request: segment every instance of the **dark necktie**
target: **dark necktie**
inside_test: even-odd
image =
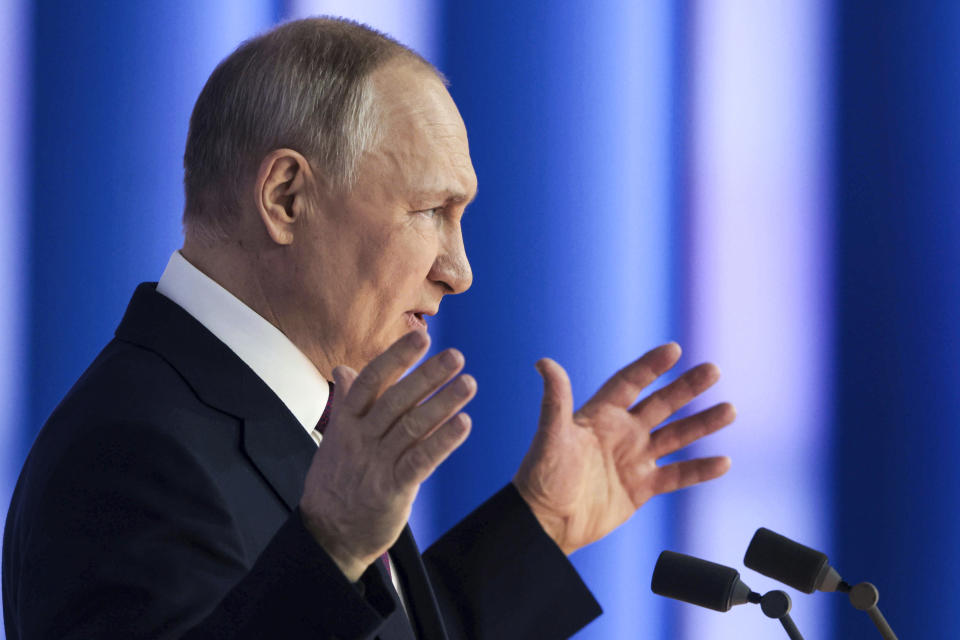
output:
[[[328,382],[329,388],[328,398],[324,409],[315,428],[322,436],[329,422],[335,387],[334,382]],[[380,558],[382,560],[388,576],[392,581],[392,569],[388,554],[386,551]]]
[[[329,422],[333,397],[335,388],[334,382],[328,382],[329,388],[328,398],[324,409],[320,417],[316,426],[316,429],[322,436]]]

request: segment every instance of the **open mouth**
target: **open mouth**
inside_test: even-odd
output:
[[[409,326],[414,329],[427,329],[427,325],[423,312],[408,312],[405,314],[407,317],[407,321]]]

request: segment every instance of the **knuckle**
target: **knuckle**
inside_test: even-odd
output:
[[[371,369],[367,378],[368,386],[373,389],[379,389],[386,381],[386,375],[382,367],[376,366]]]
[[[692,392],[698,385],[703,376],[701,371],[697,369],[689,371],[676,380],[676,382],[671,386],[675,387],[679,391],[683,391]]]
[[[438,437],[433,445],[435,455],[442,455],[453,448],[456,444],[460,437],[461,431],[460,426],[466,417],[459,417],[464,414],[459,414],[453,418],[438,431]]]
[[[430,469],[430,458],[423,447],[416,447],[409,450],[401,461],[399,470],[400,476],[408,481],[413,481],[425,475]]]
[[[381,396],[378,402],[378,406],[379,412],[383,413],[390,417],[397,416],[403,413],[404,408],[402,403],[396,394],[389,390]]]
[[[562,406],[562,402],[561,398],[557,395],[553,394],[543,394],[542,401],[541,405],[543,409],[555,410],[559,410]]]
[[[417,469],[424,469],[429,468],[431,461],[431,457],[428,450],[428,447],[423,446],[413,448],[410,452],[410,460],[413,467]]]
[[[458,379],[453,382],[444,389],[437,397],[438,409],[442,411],[448,411],[457,406],[470,394],[470,388],[464,384],[463,379]]]
[[[655,420],[667,410],[666,404],[662,398],[655,394],[642,400],[635,410],[635,414],[643,420],[648,421]]]
[[[400,416],[394,428],[400,428],[410,439],[417,440],[421,436],[418,421],[408,413],[407,413]]]
[[[379,368],[372,364],[364,369],[355,381],[353,386],[358,387],[362,390],[369,392],[377,389],[382,385],[383,376]]]
[[[623,383],[630,383],[630,377],[628,373],[628,368],[621,368],[614,374],[614,378],[616,382]]]
[[[614,377],[618,385],[624,385],[632,389],[642,388],[642,380],[652,376],[648,367],[630,367],[628,366],[617,371]]]
[[[660,408],[663,414],[668,416],[673,414],[679,410],[692,399],[690,394],[672,393],[660,399]]]
[[[385,352],[385,366],[391,369],[398,369],[404,367],[406,363],[410,360],[412,350],[406,345],[401,345],[398,349]]]

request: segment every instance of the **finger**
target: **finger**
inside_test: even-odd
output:
[[[423,438],[463,408],[475,395],[477,388],[476,380],[468,374],[464,374],[445,387],[427,401],[401,416],[389,429],[384,436],[382,442],[384,451],[388,453],[393,452],[398,455],[417,441]]]
[[[674,491],[717,478],[730,470],[731,462],[730,457],[720,456],[678,462],[658,468],[654,473],[653,494],[661,494]]]
[[[471,422],[470,417],[464,413],[459,413],[429,435],[408,448],[398,460],[395,468],[397,481],[400,486],[409,485],[419,485],[464,441],[470,432]]]
[[[681,349],[677,343],[672,342],[660,346],[648,352],[632,363],[621,369],[605,383],[583,408],[587,413],[600,404],[611,404],[620,408],[627,409],[634,403],[641,391],[676,364],[681,354]]]
[[[691,416],[676,421],[653,432],[650,437],[650,450],[654,458],[657,459],[675,452],[697,440],[718,430],[732,423],[736,416],[736,411],[733,405],[729,403],[721,403]]]
[[[335,412],[336,408],[344,403],[338,400],[344,398],[349,394],[351,388],[358,376],[358,373],[350,367],[345,365],[340,365],[333,368],[334,388],[330,390],[334,395],[332,402],[331,410]]]
[[[543,379],[544,385],[540,418],[540,424],[541,428],[549,429],[566,423],[565,417],[572,415],[573,407],[573,400],[571,383],[568,375],[564,368],[556,362],[548,358],[543,358],[536,363],[537,370]]]
[[[358,375],[356,371],[350,367],[345,365],[335,366],[332,372],[334,386],[330,391],[333,395],[331,403],[330,424],[337,423],[337,418],[344,404],[342,399],[348,396],[351,388]]]
[[[720,377],[719,367],[711,363],[705,363],[689,370],[671,383],[637,403],[630,411],[643,424],[651,428],[665,420],[715,383]]]
[[[351,392],[344,396],[344,408],[355,415],[364,415],[383,391],[393,384],[426,352],[430,342],[429,335],[425,331],[416,330],[407,334],[395,342],[385,351],[363,368],[352,384]]]
[[[457,374],[463,368],[465,360],[462,354],[455,349],[449,349],[435,355],[412,371],[403,379],[386,390],[375,402],[368,415],[374,422],[382,427],[381,434],[385,433],[392,425],[420,403],[425,398],[438,389]]]

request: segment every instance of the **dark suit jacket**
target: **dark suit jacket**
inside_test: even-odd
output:
[[[276,638],[410,638],[410,627],[378,562],[357,584],[350,584],[303,526],[297,507],[315,445],[283,403],[237,356],[181,308],[144,283],[137,290],[114,337],[55,410],[40,433],[22,470],[6,523],[3,553],[3,606],[8,638],[203,637]],[[509,485],[420,555],[407,528],[391,551],[407,596],[413,625],[421,638],[548,638],[569,636],[601,612],[565,556],[544,533],[523,501]]]

